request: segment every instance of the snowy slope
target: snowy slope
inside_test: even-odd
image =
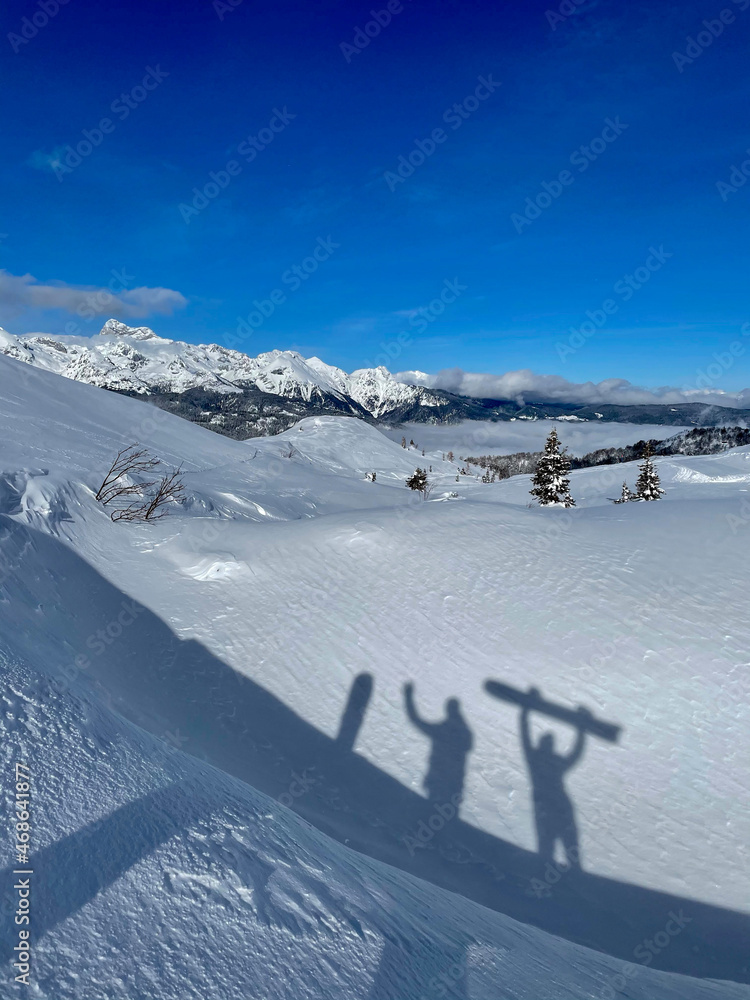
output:
[[[313,829],[277,802],[122,721],[78,685],[54,684],[43,668],[19,661],[6,651],[0,653],[3,676],[3,773],[10,774],[18,758],[32,766],[34,943],[29,995],[45,1000],[199,1000],[213,995],[229,1000],[262,997],[266,1000],[332,1000],[339,997],[385,1000],[449,996],[478,1000],[546,997],[563,1000],[614,995],[624,983],[637,1000],[731,1000],[749,995],[746,987],[697,981],[621,963],[540,932],[356,854]],[[11,980],[11,943],[18,938],[6,908],[3,914],[1,989],[10,998],[27,989]],[[2,874],[5,887],[13,882],[8,863]]]
[[[749,524],[750,450],[657,463],[668,495],[658,504],[609,505],[628,467],[573,473],[573,511],[530,510],[525,476],[492,486],[455,478],[455,466],[402,448],[359,420],[312,418],[273,439],[242,443],[226,440],[141,403],[0,358],[0,411],[6,431],[0,470],[0,629],[7,680],[3,746],[9,762],[28,753],[35,775],[37,870],[50,874],[52,898],[40,894],[37,996],[42,997],[397,997],[740,997],[748,988],[677,978],[655,969],[747,982],[748,682],[744,539]],[[529,780],[519,742],[517,710],[484,692],[491,678],[573,708],[580,703],[623,730],[615,745],[593,737],[566,784],[578,817],[583,872],[545,865],[536,854]],[[112,524],[92,494],[116,449],[139,439],[170,464],[184,463],[190,496],[185,508],[153,526]],[[408,720],[401,690],[413,681],[417,711],[428,722],[443,719],[445,699],[456,696],[472,738],[460,817],[436,823],[449,798],[428,800],[422,780],[430,765],[430,739]],[[416,464],[433,466],[438,502],[416,502],[402,482]],[[458,781],[444,767],[431,768],[446,794]],[[118,631],[119,615],[134,598],[141,609]],[[563,723],[547,723],[567,747],[574,733]]]
[[[196,345],[160,338],[151,329],[144,327],[132,328],[111,318],[96,337],[32,335],[17,337],[0,330],[0,352],[15,359],[75,380],[110,389],[137,392],[183,392],[197,387],[223,392],[253,387],[280,396],[309,400],[327,395],[346,401],[354,401],[376,417],[403,405],[419,401],[429,405],[438,398],[428,390],[400,383],[384,368],[358,370],[351,375],[316,358],[304,359],[298,352],[274,350],[254,357],[217,345]]]

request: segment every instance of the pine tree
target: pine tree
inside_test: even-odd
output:
[[[660,480],[657,472],[652,460],[651,448],[648,444],[644,453],[644,458],[642,463],[639,468],[639,475],[636,484],[636,496],[646,501],[657,500],[666,492],[660,487]]]
[[[426,500],[426,498],[430,488],[428,483],[426,470],[417,467],[414,474],[406,480],[406,486],[410,489],[421,493]]]
[[[536,471],[532,478],[532,484],[531,495],[537,498],[540,506],[561,505],[567,508],[575,506],[575,502],[570,495],[568,474],[570,469],[570,461],[560,445],[556,429],[552,428],[545,445],[545,450],[538,463]]]
[[[623,482],[622,487],[621,497],[613,502],[617,504],[628,502],[636,499],[636,495],[631,491],[626,482]]]

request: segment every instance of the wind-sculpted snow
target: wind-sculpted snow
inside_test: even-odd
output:
[[[528,509],[528,476],[492,485],[459,475],[441,456],[401,447],[358,419],[315,417],[274,438],[242,443],[221,438],[147,405],[0,358],[0,416],[7,431],[0,471],[0,629],[5,698],[0,723],[6,776],[18,758],[32,767],[36,993],[42,1000],[357,997],[379,1000],[619,997],[685,1000],[750,996],[747,983],[748,697],[745,533],[750,529],[749,450],[656,460],[666,496],[660,503],[616,506],[608,501],[633,466],[572,472],[573,511]],[[186,504],[155,525],[114,525],[92,497],[117,449],[135,440],[184,471],[189,494]],[[403,487],[416,465],[430,468],[437,488],[426,503]],[[546,828],[569,846],[574,823],[579,847],[567,863],[536,838]],[[0,839],[5,894],[12,862],[8,837]]]

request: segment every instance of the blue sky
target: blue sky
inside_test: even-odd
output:
[[[249,353],[289,347],[350,369],[387,360],[392,370],[450,368],[499,373],[523,367],[577,381],[622,377],[640,385],[689,385],[736,341],[750,316],[748,296],[750,184],[717,190],[750,155],[748,55],[750,1],[662,3],[410,0],[379,2],[217,0],[95,3],[85,0],[8,0],[2,11],[2,84],[6,99],[0,174],[6,194],[0,225],[0,324],[12,332],[95,333],[109,314],[191,342],[232,342]],[[750,385],[746,343],[724,366],[719,383],[730,391]],[[79,162],[65,151],[84,142]]]

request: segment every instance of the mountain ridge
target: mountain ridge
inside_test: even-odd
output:
[[[343,413],[374,422],[455,423],[464,420],[553,420],[602,421],[704,426],[750,422],[750,410],[697,402],[677,404],[589,404],[462,396],[444,389],[399,381],[385,366],[357,369],[349,373],[314,356],[306,359],[297,351],[271,350],[255,357],[215,344],[196,345],[160,337],[149,327],[132,327],[110,318],[95,337],[34,334],[16,336],[0,330],[0,352],[23,363],[102,388],[142,398],[230,436],[249,437],[282,431],[304,416]]]

